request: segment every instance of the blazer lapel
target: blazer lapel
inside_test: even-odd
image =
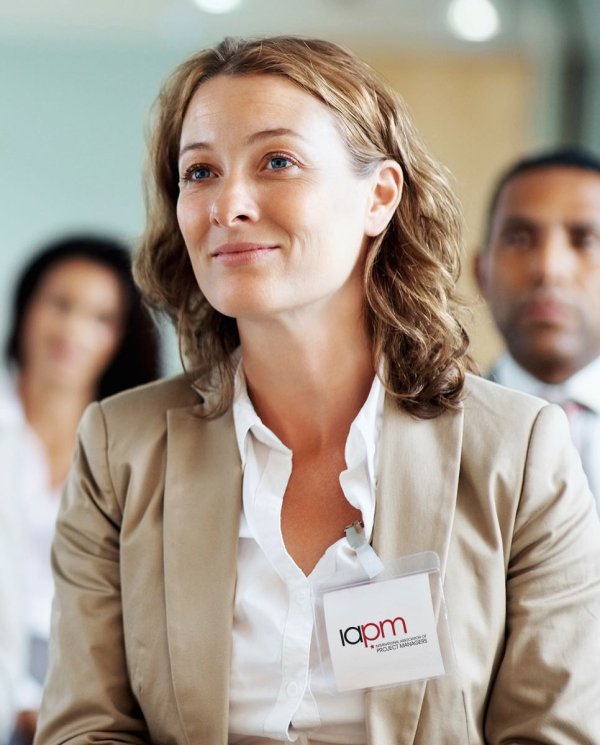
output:
[[[461,454],[463,415],[462,410],[454,413],[448,412],[434,419],[416,419],[399,410],[389,396],[386,400],[381,442],[380,473],[373,539],[374,546],[383,561],[428,550],[436,552],[440,559],[443,578],[445,569],[456,504]],[[371,743],[393,742],[399,745],[411,745],[414,741],[425,690],[427,683],[414,683],[391,688],[371,691],[367,695],[367,726]]]
[[[200,407],[168,411],[167,450],[164,505],[164,561],[168,643],[175,696],[188,743],[227,743],[228,695],[233,610],[235,589],[237,546],[240,519],[242,474],[231,413],[210,421],[198,416]]]

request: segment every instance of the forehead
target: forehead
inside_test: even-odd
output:
[[[125,289],[120,278],[114,269],[102,263],[82,257],[70,257],[62,260],[50,268],[41,276],[35,292],[37,294],[48,291],[75,294],[89,300],[99,301],[108,305],[124,299]]]
[[[252,74],[248,75],[218,75],[203,83],[195,92],[186,111],[183,123],[181,137],[182,143],[193,130],[202,130],[196,133],[213,138],[223,134],[223,118],[232,123],[227,129],[239,131],[242,127],[257,131],[286,127],[308,131],[336,128],[336,117],[332,110],[313,95],[285,77],[271,74]]]
[[[110,267],[103,263],[84,256],[68,256],[61,259],[54,264],[48,267],[41,277],[42,281],[58,280],[75,275],[85,275],[104,278],[111,278],[118,279],[115,271]]]
[[[542,167],[519,174],[510,179],[500,192],[494,216],[495,221],[513,215],[525,215],[542,219],[575,221],[580,220],[600,222],[600,173],[572,167]]]

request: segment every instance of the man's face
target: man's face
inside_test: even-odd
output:
[[[543,381],[557,383],[568,378],[600,354],[600,173],[571,167],[553,166],[527,171],[512,178],[502,189],[492,221],[488,246],[478,259],[477,274],[480,286],[511,354],[522,367]]]

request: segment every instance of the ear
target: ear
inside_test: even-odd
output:
[[[489,266],[489,253],[480,247],[474,256],[473,265],[473,271],[477,285],[481,294],[486,297],[487,293]]]
[[[403,174],[400,165],[392,159],[383,161],[379,166],[373,178],[373,184],[370,202],[368,206],[365,228],[366,235],[374,237],[382,233],[389,223],[400,201],[403,185]]]

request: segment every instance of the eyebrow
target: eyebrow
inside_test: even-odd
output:
[[[543,224],[536,220],[516,214],[506,216],[506,218],[500,223],[500,230],[519,228],[531,230],[537,229]],[[592,219],[575,219],[562,220],[561,223],[567,230],[588,230],[597,232],[600,231],[600,222]]]
[[[580,230],[594,232],[600,234],[600,222],[592,220],[578,220],[574,220],[568,221],[565,224],[568,230]]]
[[[301,140],[305,139],[300,133],[288,128],[281,127],[271,129],[261,130],[250,135],[246,140],[247,144],[254,144],[255,142],[283,135],[294,137]],[[213,148],[210,142],[202,141],[193,142],[183,146],[179,151],[179,159],[187,152],[193,150],[212,150]]]
[[[517,214],[511,214],[503,218],[499,223],[501,229],[518,227],[519,228],[527,228],[531,229],[536,228],[538,224],[536,220]]]

